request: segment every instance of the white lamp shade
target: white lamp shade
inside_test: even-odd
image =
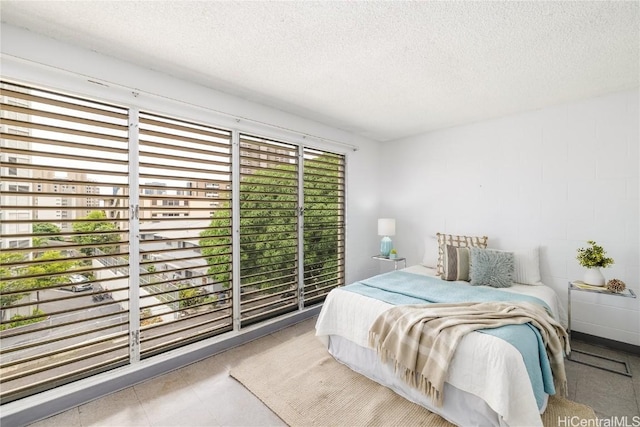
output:
[[[379,218],[378,221],[378,236],[395,236],[395,219],[389,218]]]

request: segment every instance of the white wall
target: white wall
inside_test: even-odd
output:
[[[397,234],[393,240],[401,256],[407,256],[410,264],[420,262],[423,252],[423,237],[437,232],[489,236],[489,247],[513,249],[537,245],[541,246],[541,269],[544,283],[554,287],[566,305],[568,281],[582,278],[583,270],[575,259],[577,248],[586,246],[586,240],[596,240],[616,262],[614,266],[603,270],[605,277],[622,279],[636,294],[640,294],[639,207],[639,112],[638,91],[631,91],[425,134],[386,144],[381,149],[381,215],[397,218]],[[634,299],[572,292],[572,329],[578,331],[640,346],[640,299]]]
[[[638,92],[623,93],[496,120],[439,131],[383,145],[325,125],[75,47],[7,25],[1,25],[2,75],[115,102],[125,102],[194,120],[300,142],[302,138],[287,129],[357,145],[358,152],[308,136],[305,141],[317,147],[346,152],[348,165],[347,215],[347,283],[377,273],[379,266],[369,258],[379,246],[375,223],[380,215],[397,217],[397,234],[393,242],[410,264],[418,263],[423,253],[423,236],[439,231],[466,234],[487,234],[492,247],[512,248],[535,244],[542,247],[541,263],[544,281],[554,287],[565,301],[567,280],[581,278],[582,272],[575,259],[575,249],[591,238],[604,245],[617,264],[604,272],[607,278],[618,277],[638,294],[640,279],[638,207]],[[573,326],[575,330],[640,345],[639,301],[581,293],[573,297]],[[256,122],[268,123],[277,127],[262,126]],[[238,122],[234,116],[247,118]]]
[[[113,102],[147,108],[160,113],[174,114],[182,118],[201,121],[214,125],[255,133],[259,135],[344,153],[347,157],[347,282],[373,275],[377,266],[372,261],[368,252],[358,249],[362,247],[376,248],[377,240],[375,232],[378,204],[377,172],[370,166],[378,161],[379,143],[306,119],[150,70],[53,40],[19,28],[3,24],[1,28],[2,78],[13,78],[29,83]],[[337,141],[357,146],[357,151],[330,141]]]

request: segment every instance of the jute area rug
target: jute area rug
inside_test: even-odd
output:
[[[351,370],[333,359],[311,331],[276,346],[262,353],[249,357],[232,369],[230,375],[246,387],[290,426],[417,426],[440,427],[453,425],[441,417],[403,398],[386,388]],[[592,408],[561,398],[550,397],[547,409],[543,415],[543,422],[546,427],[557,426],[560,419],[594,420],[596,416]]]

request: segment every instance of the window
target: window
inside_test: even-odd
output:
[[[231,182],[231,133],[204,125],[141,112],[139,145],[140,157],[140,231],[153,238],[139,242],[141,258],[150,260],[141,262],[140,273],[141,338],[140,349],[143,358],[177,346],[224,332],[232,329],[231,281],[227,277],[220,281],[220,273],[231,274],[231,247],[230,206],[212,211],[204,191],[206,181],[213,178],[225,183]],[[225,226],[217,227],[211,218],[221,218],[227,222]],[[212,243],[208,236],[217,236],[219,241]],[[188,188],[203,189],[189,193]],[[183,207],[189,201],[188,213]],[[190,248],[185,242],[193,242]]]
[[[305,306],[322,301],[330,290],[343,284],[345,279],[345,171],[344,156],[305,148],[304,153],[304,302]]]
[[[290,311],[298,309],[299,301],[299,255],[298,222],[299,202],[297,146],[246,135],[240,135],[240,158],[244,166],[240,175],[240,256],[241,316],[242,324],[246,325]],[[278,158],[275,153],[283,153]]]
[[[29,246],[29,241],[27,240],[10,240],[9,243],[9,248],[25,248]]]
[[[344,283],[345,218],[344,213],[344,156],[305,148],[253,136],[240,135],[240,157],[244,166],[240,174],[240,220],[241,318],[243,325],[249,324],[306,306],[322,302],[330,290]],[[301,177],[304,187],[298,186]],[[304,161],[300,166],[300,152]]]
[[[17,176],[17,168],[13,167],[9,167],[7,172],[8,176]],[[8,157],[7,161],[10,163],[17,164],[17,158],[13,157]]]
[[[8,219],[0,224],[3,240],[10,242],[1,251],[0,288],[3,303],[1,324],[0,367],[2,371],[1,403],[10,401],[126,363],[129,355],[128,334],[128,209],[127,205],[128,135],[127,110],[120,107],[13,84],[2,83],[3,100],[20,100],[10,105],[2,104],[2,118],[5,123],[26,130],[21,133],[1,133],[0,150],[21,154],[20,173],[8,167],[5,172],[22,186],[36,186],[44,191],[31,194],[23,203],[13,204],[3,193],[0,199],[0,210],[8,213]],[[88,210],[79,202],[68,210],[66,219],[57,208],[56,188],[71,180],[77,185],[91,184],[102,189],[90,198],[103,204],[106,209]],[[83,275],[93,286],[92,296],[111,296],[95,302],[88,294],[59,290],[71,286],[71,274]],[[121,221],[106,220],[105,210],[119,212]],[[76,201],[85,200],[86,195],[79,192]],[[111,202],[117,197],[123,203],[116,205]],[[19,118],[8,118],[16,111]]]
[[[2,120],[19,131],[0,134],[3,162],[1,181],[9,191],[0,193],[1,230],[0,291],[3,300],[0,339],[1,404],[201,340],[322,302],[331,289],[344,283],[344,168],[344,156],[258,136],[236,133],[201,123],[82,98],[3,81]],[[72,277],[84,277],[92,290],[71,292]],[[131,142],[137,142],[135,151],[129,149]],[[7,163],[20,164],[13,170]]]

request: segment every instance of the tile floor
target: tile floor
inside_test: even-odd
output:
[[[571,400],[591,406],[599,417],[612,420],[616,417],[620,420],[626,416],[626,425],[640,425],[640,355],[617,351],[579,341],[572,340],[572,348],[620,360],[626,360],[629,365],[633,378],[570,361],[565,364],[568,378],[569,396]],[[616,370],[625,369],[619,364],[613,363],[574,353],[573,359],[593,362]],[[612,423],[603,425],[617,425]]]
[[[231,368],[243,358],[313,329],[315,322],[314,317],[294,326],[162,376],[74,408],[31,425],[32,427],[143,426],[285,426],[283,422],[246,389],[227,374]],[[625,417],[629,426],[635,420],[640,420],[640,355],[634,355],[591,345],[583,342],[573,342],[574,348],[628,361],[635,376],[631,378],[570,361],[566,363],[569,386],[569,399],[592,406],[601,418]]]

